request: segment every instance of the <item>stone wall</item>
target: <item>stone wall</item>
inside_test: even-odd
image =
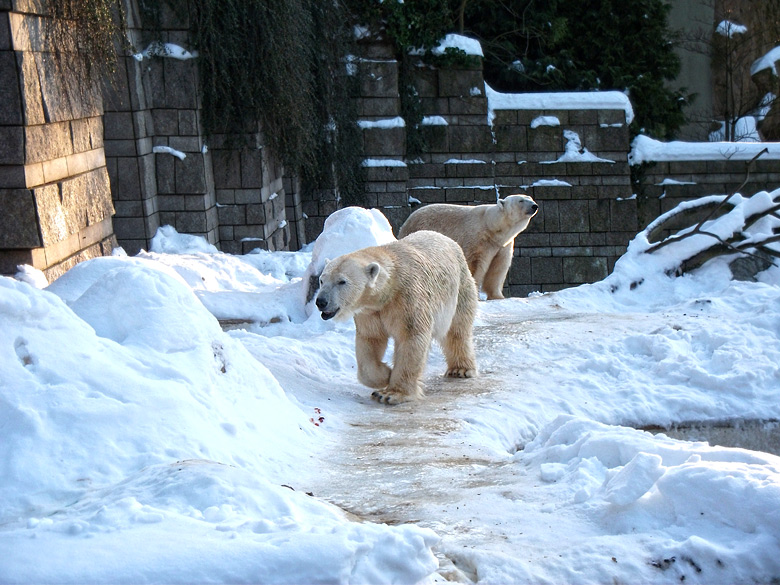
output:
[[[188,48],[187,23],[164,13],[163,32],[152,40],[143,35],[136,0],[125,0],[130,40],[140,55],[120,55],[117,76],[100,91],[70,85],[45,45],[43,20],[31,0],[0,0],[0,72],[4,80],[0,92],[0,273],[13,273],[17,264],[26,263],[45,270],[51,280],[82,259],[110,253],[118,241],[131,255],[148,246],[159,225],[170,224],[180,232],[201,235],[228,253],[245,253],[255,248],[296,250],[317,237],[326,217],[342,206],[337,189],[304,193],[298,180],[286,175],[257,130],[238,143],[221,136],[204,137],[195,59],[179,59],[159,47]],[[493,92],[484,82],[481,67],[435,68],[417,62],[411,73],[424,117],[420,128],[407,128],[400,114],[399,65],[386,45],[367,43],[355,63],[360,73],[361,95],[358,101],[363,144],[366,206],[380,208],[396,231],[416,206],[439,202],[475,205],[517,192],[528,192],[540,204],[540,212],[515,242],[515,256],[504,294],[519,296],[534,291],[549,291],[605,278],[634,235],[656,217],[684,199],[735,190],[744,179],[745,163],[731,155],[686,161],[684,156],[654,160],[640,169],[641,182],[632,186],[630,177],[628,115],[620,99],[609,101],[609,92],[593,93],[606,101],[583,100],[583,94],[531,94],[526,98]],[[776,188],[780,182],[775,160],[757,160],[743,194]],[[426,145],[422,152],[409,152],[414,137],[422,136]],[[159,49],[146,50],[157,40]]]
[[[86,87],[83,79],[72,80],[62,68],[62,63],[53,57],[45,35],[45,22],[39,3],[25,0],[0,0],[0,124],[0,273],[14,273],[18,264],[28,264],[40,269],[52,280],[81,260],[110,253],[116,244],[111,219],[113,208],[104,154],[102,115],[102,105],[98,89]]]
[[[367,45],[359,62],[362,72],[361,114],[367,205],[382,209],[396,231],[417,205],[440,202],[474,204],[495,202],[496,197],[521,192],[530,194],[541,206],[529,229],[516,238],[514,259],[504,294],[523,295],[533,291],[548,291],[605,278],[638,229],[636,203],[631,197],[630,173],[627,160],[629,141],[626,112],[620,105],[596,107],[575,98],[550,100],[549,108],[537,101],[507,100],[499,94],[488,95],[480,64],[470,68],[433,68],[420,63],[414,69],[414,78],[424,117],[420,130],[426,142],[425,152],[410,156],[407,152],[408,130],[400,117],[398,64],[381,46]],[[573,131],[583,146],[606,162],[557,162],[565,152]],[[317,211],[313,207],[307,211],[310,218]]]
[[[636,187],[639,222],[641,227],[648,225],[654,219],[685,201],[708,195],[739,193],[747,197],[761,191],[771,191],[780,187],[780,153],[777,149],[751,163],[748,175],[747,163],[766,143],[745,143],[742,147],[735,144],[728,151],[712,147],[710,160],[686,159],[684,152],[674,156],[674,160],[660,160],[648,162],[642,169],[640,181]],[[741,156],[734,156],[738,151],[751,149]],[[662,155],[656,158],[667,158]]]
[[[160,225],[171,225],[179,232],[200,235],[226,252],[241,254],[256,248],[274,250],[287,249],[293,235],[296,245],[305,243],[298,233],[300,214],[294,222],[287,221],[287,200],[282,167],[265,146],[261,132],[250,133],[243,140],[229,141],[223,136],[206,137],[202,126],[196,55],[180,57],[180,49],[189,50],[188,22],[180,16],[164,10],[161,19],[162,32],[153,38],[143,32],[137,1],[125,0],[128,17],[128,37],[137,54],[122,56],[118,76],[105,90],[106,128],[106,153],[116,205],[115,228],[119,242],[131,255],[146,247]],[[296,194],[292,193],[288,212],[302,213]]]

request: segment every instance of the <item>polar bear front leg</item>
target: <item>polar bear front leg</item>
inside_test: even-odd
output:
[[[372,393],[372,397],[379,402],[389,404],[397,404],[408,401],[418,400],[424,396],[423,386],[420,381],[424,370],[431,341],[431,335],[418,334],[402,340],[396,339],[392,370],[389,383],[387,387]]]
[[[356,332],[356,358],[358,370],[357,375],[359,381],[366,386],[379,389],[386,388],[390,381],[391,369],[382,360],[388,345],[388,336],[376,333],[372,335],[367,335],[358,328]]]
[[[355,315],[354,319],[356,327],[356,338],[355,343],[358,381],[371,388],[384,388],[389,384],[391,369],[382,360],[387,348],[389,337],[377,314],[364,313]]]
[[[486,293],[488,300],[500,299],[504,298],[502,291],[507,274],[511,266],[513,255],[513,242],[511,242],[499,249],[491,261],[483,279],[482,290]]]

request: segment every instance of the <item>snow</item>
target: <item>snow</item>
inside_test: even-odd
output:
[[[432,125],[430,126],[436,125],[445,126],[449,124],[446,119],[441,116],[425,116],[420,124],[425,125]]]
[[[153,146],[152,152],[156,154],[170,154],[182,160],[186,159],[186,154],[178,150],[172,148],[168,146]]]
[[[575,132],[570,130],[564,130],[563,135],[567,142],[564,149],[564,154],[554,161],[541,161],[540,164],[549,164],[573,162],[602,163],[614,164],[615,161],[601,158],[595,155],[582,145],[579,135]]]
[[[398,117],[373,120],[359,120],[358,123],[359,127],[363,129],[383,129],[403,127],[405,126],[405,120],[399,116]]]
[[[533,129],[537,128],[541,126],[560,126],[560,120],[555,116],[540,116],[531,121],[530,127]]]
[[[447,48],[455,48],[463,51],[468,55],[484,57],[483,51],[479,41],[459,34],[452,33],[446,35],[435,48],[432,49],[432,53],[436,55],[441,55],[445,53]]]
[[[762,142],[757,127],[757,119],[753,116],[744,116],[737,119],[734,124],[733,133],[734,138],[732,142]],[[725,122],[720,122],[720,127],[716,130],[709,133],[709,142],[723,142],[726,137],[726,131]]]
[[[179,60],[187,60],[199,57],[197,51],[190,52],[178,45],[171,43],[153,42],[142,52],[132,55],[137,61],[141,61],[146,58],[157,57],[164,57],[173,58]]]
[[[633,120],[633,109],[628,97],[624,93],[617,91],[563,92],[524,93],[520,94],[499,93],[486,84],[485,90],[488,101],[489,119],[492,123],[493,113],[496,110],[579,110],[605,109],[624,110],[626,118],[626,123],[630,124]]]
[[[757,109],[755,117],[758,122],[763,121],[770,112],[772,107],[777,99],[777,95],[771,92],[767,92],[761,100]]]
[[[180,234],[171,226],[161,226],[157,231],[151,240],[150,251],[157,253],[192,254],[200,252],[210,254],[218,254],[219,250],[214,245],[209,243],[202,237],[185,234]]]
[[[361,164],[365,167],[406,167],[407,165],[404,161],[395,159],[364,159]]]
[[[662,181],[655,184],[659,186],[676,185],[693,185],[697,184],[696,182],[686,181],[682,181],[667,177]]]
[[[722,20],[717,26],[715,32],[718,34],[731,38],[738,34],[743,34],[747,33],[748,29],[744,25],[740,25],[727,20]]]
[[[640,134],[634,139],[629,156],[629,164],[636,165],[646,162],[665,162],[679,160],[693,161],[702,160],[742,160],[749,161],[766,148],[766,153],[762,154],[761,160],[780,160],[780,143],[686,142],[678,141],[662,142]]]
[[[557,179],[539,179],[529,186],[532,187],[571,187],[572,185],[565,181]]]
[[[18,280],[0,277],[0,551],[0,583],[432,583],[447,580],[463,583],[769,583],[780,574],[780,457],[767,453],[674,439],[638,427],[741,420],[780,420],[780,268],[769,268],[754,282],[731,281],[725,259],[712,261],[694,273],[674,279],[665,272],[681,258],[707,244],[706,236],[687,238],[648,255],[648,231],[638,234],[607,280],[554,293],[480,303],[474,334],[482,376],[469,380],[443,380],[444,357],[436,345],[430,353],[425,378],[428,396],[421,402],[391,408],[373,402],[355,376],[354,324],[325,322],[307,308],[304,287],[328,259],[350,250],[394,240],[389,223],[379,211],[347,208],[329,216],[322,235],[308,251],[228,255],[169,228],[160,229],[149,252],[85,260],[41,291],[40,273],[21,266]],[[735,209],[703,227],[722,236],[741,229],[745,216],[772,207],[779,191],[731,199]],[[780,220],[771,217],[748,228],[749,239],[772,234]],[[243,326],[225,331],[217,319],[243,319]]]
[[[755,74],[766,69],[770,69],[774,77],[778,75],[775,63],[780,60],[780,46],[777,46],[755,61],[751,66],[750,73],[752,77]]]

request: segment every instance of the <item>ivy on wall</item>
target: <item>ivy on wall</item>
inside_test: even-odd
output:
[[[117,62],[117,48],[126,46],[124,10],[118,0],[46,0],[41,6],[43,19],[42,50],[51,55],[61,77],[65,94],[72,99],[90,100],[95,98],[96,88],[115,71]]]
[[[168,9],[180,22],[188,22],[192,46],[197,49],[203,126],[207,135],[222,135],[235,144],[261,130],[265,141],[285,166],[287,175],[300,175],[304,189],[337,189],[345,203],[359,203],[362,194],[360,138],[354,99],[358,83],[347,74],[346,58],[353,38],[345,8],[339,0],[324,3],[317,0],[140,0],[144,24],[152,35],[161,31],[161,13]]]

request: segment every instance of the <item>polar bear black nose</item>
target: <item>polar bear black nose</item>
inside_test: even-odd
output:
[[[531,205],[531,211],[532,213],[536,213],[538,211],[539,207],[538,205],[534,203],[534,204]]]
[[[321,311],[323,311],[327,305],[327,301],[326,301],[320,297],[317,297],[316,302],[316,307]]]

